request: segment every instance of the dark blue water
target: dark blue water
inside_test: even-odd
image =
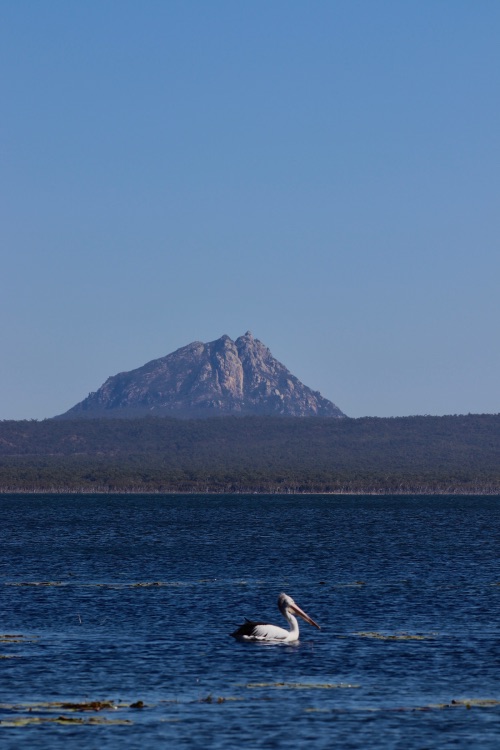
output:
[[[500,706],[486,701],[500,701],[500,544],[500,498],[467,497],[197,496],[29,496],[0,496],[0,555],[1,635],[17,635],[15,639],[0,638],[0,671],[0,743],[1,747],[60,748],[68,746],[110,748],[161,747],[198,748],[332,748],[498,748],[500,744]],[[323,627],[320,632],[301,621],[301,639],[296,646],[239,644],[227,635],[247,617],[284,625],[275,600],[283,590]],[[119,708],[77,713],[59,704],[111,700]],[[61,716],[84,720],[83,724],[46,722]],[[94,718],[130,723],[89,725]],[[15,725],[23,718],[45,721]],[[141,700],[144,708],[128,707]]]

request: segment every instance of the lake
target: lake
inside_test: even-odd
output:
[[[91,748],[236,748],[336,747],[351,749],[498,748],[500,744],[500,570],[500,497],[295,496],[69,495],[0,495],[0,592],[2,600],[0,632],[0,743],[3,748]],[[300,642],[295,645],[240,643],[228,636],[247,617],[287,627],[275,604],[280,591],[288,593],[321,627],[321,632],[301,621]]]

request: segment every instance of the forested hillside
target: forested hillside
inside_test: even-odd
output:
[[[0,421],[0,491],[72,490],[77,491],[194,491],[235,492],[241,491],[294,492],[500,492],[500,415],[466,415],[468,416],[342,419],[319,418],[229,417],[198,420],[179,420],[169,418],[19,421]]]

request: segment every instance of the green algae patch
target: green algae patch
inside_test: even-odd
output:
[[[437,634],[436,633],[424,634],[413,634],[405,632],[399,632],[392,634],[384,634],[379,632],[369,631],[365,632],[364,631],[352,633],[359,637],[368,638],[385,641],[412,641],[433,640]]]

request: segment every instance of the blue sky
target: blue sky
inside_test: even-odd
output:
[[[249,329],[296,375],[353,417],[499,412],[500,147],[500,2],[449,0],[241,0],[144,0],[50,0],[0,0],[0,246],[1,250],[0,301],[0,419],[46,418],[65,411],[117,372],[132,369],[194,340],[211,341],[226,333],[234,339]]]

